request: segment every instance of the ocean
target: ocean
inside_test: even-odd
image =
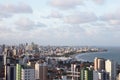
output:
[[[100,52],[88,53],[84,53],[76,55],[75,58],[79,61],[88,61],[93,62],[93,61],[95,57],[108,59],[113,60],[120,64],[120,47],[108,47],[106,48],[105,46],[105,49],[109,50],[106,52]]]

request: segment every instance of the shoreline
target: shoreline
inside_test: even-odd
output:
[[[99,51],[97,52],[92,52],[80,53],[76,53],[72,55],[69,56],[70,58],[75,59],[78,61],[87,61],[89,60],[79,59],[79,60],[75,57],[79,55],[90,54],[97,53],[98,54],[104,52],[108,52],[106,51]]]

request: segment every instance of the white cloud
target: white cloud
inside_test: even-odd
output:
[[[11,32],[11,29],[5,26],[3,27],[1,24],[0,27],[0,33],[4,34],[5,33]]]
[[[74,8],[78,6],[84,5],[85,4],[85,1],[87,1],[86,2],[90,0],[54,0],[51,0],[50,3],[52,6],[62,9],[69,9]],[[96,4],[101,4],[105,3],[106,0],[92,0],[89,1],[93,2]]]
[[[13,30],[12,31],[12,26],[8,26],[8,25],[2,22],[0,22],[0,35],[1,33],[0,37],[6,37],[10,34],[12,34]]]
[[[72,8],[78,6],[78,5],[82,5],[83,4],[82,0],[51,0],[50,4],[53,6],[64,9]]]
[[[29,5],[21,3],[17,5],[13,4],[0,4],[0,19],[6,18],[10,18],[11,17],[15,14],[26,13],[32,13],[34,11],[32,9]]]
[[[1,19],[4,18],[8,18],[12,16],[11,14],[5,13],[0,13],[0,17]]]
[[[28,18],[22,18],[18,19],[15,23],[15,25],[16,25],[18,29],[23,30],[27,31],[25,30],[31,30],[38,27],[46,27],[46,25],[40,22],[37,22],[37,23],[33,21]]]
[[[48,18],[62,18],[64,16],[62,14],[57,11],[52,11],[50,15],[49,14]]]
[[[93,13],[83,12],[78,13],[76,15],[76,13],[72,15],[70,15],[64,18],[65,23],[74,24],[88,23],[89,22],[97,21],[97,18],[95,14]]]
[[[108,23],[109,21],[110,25],[120,25],[120,20],[109,20]]]
[[[32,13],[33,12],[32,8],[28,5],[23,3],[21,3],[16,5],[14,4],[0,4],[0,12],[5,13]]]
[[[100,17],[101,20],[110,24],[111,25],[120,25],[120,11],[118,11],[120,10],[116,11],[113,13],[107,13]]]
[[[93,1],[98,4],[102,4],[106,1],[104,0],[93,0]]]

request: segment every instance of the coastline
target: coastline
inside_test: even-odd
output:
[[[77,53],[72,55],[71,55],[68,57],[74,58],[78,55],[83,54],[85,53]]]
[[[106,51],[99,51],[97,52],[92,52],[80,53],[76,53],[72,55],[68,56],[71,57],[71,58],[76,60],[79,61],[87,61],[89,60],[81,59],[78,60],[77,56],[80,55],[85,55],[83,54],[87,55],[85,54],[91,54],[95,53],[98,54],[104,52],[108,52]]]

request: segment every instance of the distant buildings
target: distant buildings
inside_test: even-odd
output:
[[[0,46],[0,80],[117,80],[115,79],[120,80],[120,71],[116,71],[119,70],[120,70],[120,69],[116,69],[118,68],[116,64],[116,62],[102,58],[97,58],[97,56],[94,60],[94,62],[86,62],[78,61],[72,58],[66,57],[60,57],[63,56],[65,54],[67,54],[73,52],[77,52],[77,53],[81,52],[85,52],[94,51],[95,52],[100,50],[97,48],[92,48],[92,49],[87,47],[83,48],[76,47],[62,46],[64,47],[50,46],[44,46],[46,47],[35,45],[37,44],[32,43],[31,45],[26,44],[22,44],[18,46],[4,46],[6,45]]]

